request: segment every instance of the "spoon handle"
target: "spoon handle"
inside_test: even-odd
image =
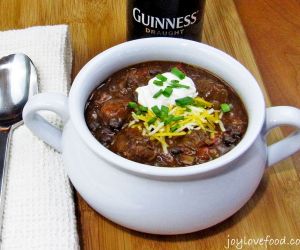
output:
[[[8,168],[7,160],[8,160],[9,147],[9,143],[11,135],[11,127],[0,127],[0,236],[2,232],[3,212],[4,208],[5,192]]]

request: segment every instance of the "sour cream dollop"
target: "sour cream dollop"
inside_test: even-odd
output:
[[[149,80],[148,84],[144,86],[136,88],[136,92],[138,93],[138,103],[146,107],[150,108],[154,106],[161,108],[162,105],[167,106],[171,105],[175,105],[175,100],[186,97],[190,97],[195,98],[198,94],[195,85],[192,79],[186,76],[181,81],[177,76],[170,72],[166,72],[161,75],[166,76],[167,80],[163,84],[163,86],[159,86],[153,83],[156,80],[160,80],[155,77]],[[172,80],[178,80],[180,84],[187,86],[189,88],[173,88],[172,94],[168,97],[161,95],[156,98],[152,97],[158,92],[165,89],[168,86],[172,85]]]

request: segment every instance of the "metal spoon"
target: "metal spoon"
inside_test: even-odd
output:
[[[37,72],[30,58],[24,54],[12,54],[0,59],[0,234],[1,236],[4,204],[6,182],[8,154],[11,131],[22,123],[22,111],[25,104],[31,96],[37,93],[38,87]]]

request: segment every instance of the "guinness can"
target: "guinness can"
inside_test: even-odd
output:
[[[128,0],[127,11],[127,36],[128,40],[149,37],[177,37],[200,41],[202,32],[204,7],[205,7],[205,0]]]

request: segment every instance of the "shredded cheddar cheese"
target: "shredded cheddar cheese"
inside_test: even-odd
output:
[[[160,116],[157,112],[155,113],[150,108],[145,112],[140,112],[138,115],[136,112],[132,112],[132,120],[129,122],[128,127],[137,128],[141,131],[144,136],[148,136],[152,140],[156,140],[160,142],[165,153],[168,152],[167,148],[166,137],[171,138],[175,136],[182,136],[190,133],[194,130],[202,130],[208,133],[213,139],[218,127],[221,131],[225,131],[225,129],[221,119],[224,112],[212,108],[212,103],[209,102],[199,97],[195,97],[191,105],[181,106],[175,105],[171,105],[167,107],[164,107],[167,112]]]

